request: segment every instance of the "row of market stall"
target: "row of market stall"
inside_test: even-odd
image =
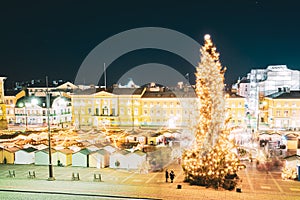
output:
[[[126,150],[117,150],[111,146],[106,146],[102,148],[98,149],[94,146],[86,148],[79,150],[81,151],[74,152],[69,149],[51,149],[51,158],[53,166],[67,166],[86,167],[105,168],[103,167],[117,168],[134,169],[138,169],[146,163],[146,153],[138,150],[133,152]],[[0,149],[0,156],[2,163],[7,164],[26,164],[45,165],[49,165],[49,148],[39,149],[32,147],[21,149],[15,148]]]

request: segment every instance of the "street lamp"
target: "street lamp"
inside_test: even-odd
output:
[[[50,181],[54,181],[55,179],[53,175],[53,168],[52,161],[51,144],[51,136],[50,119],[50,94],[48,88],[48,78],[46,75],[46,83],[47,89],[45,90],[46,96],[47,115],[48,127],[48,142],[49,158],[49,176],[48,180]]]
[[[48,153],[49,159],[49,175],[48,180],[50,181],[54,181],[55,179],[54,175],[53,174],[52,156],[51,147],[51,134],[50,117],[50,93],[52,92],[56,92],[56,91],[60,92],[61,91],[57,89],[49,90],[48,83],[48,78],[46,75],[46,89],[38,89],[37,92],[44,92],[46,96],[46,100],[47,116],[48,135],[48,147],[49,155]],[[60,99],[58,103],[59,104],[63,104],[66,102],[62,100],[64,99]],[[37,99],[33,99],[32,102],[32,104],[36,104],[37,103]]]
[[[39,89],[39,92],[44,92],[46,96],[46,101],[47,117],[48,135],[48,147],[49,155],[48,153],[49,161],[49,175],[48,180],[51,181],[55,180],[54,176],[53,175],[52,155],[51,149],[51,135],[50,118],[50,91],[48,89],[48,79],[46,76],[46,81],[47,89]],[[32,98],[31,103],[35,105],[38,104],[38,99],[34,98]]]

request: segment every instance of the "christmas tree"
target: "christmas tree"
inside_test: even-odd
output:
[[[229,117],[226,117],[224,88],[224,74],[227,68],[223,68],[219,60],[219,53],[217,53],[216,48],[213,44],[209,35],[205,35],[205,45],[200,49],[201,57],[201,61],[196,70],[196,93],[199,100],[200,111],[195,134],[196,140],[194,147],[191,149],[183,151],[183,169],[186,176],[185,181],[191,184],[217,188],[222,187],[226,189],[233,189],[238,181],[237,171],[242,167],[235,152],[234,143],[229,140],[230,129],[227,125],[230,119]]]

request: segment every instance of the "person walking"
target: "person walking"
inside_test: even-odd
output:
[[[172,170],[171,169],[170,176],[171,183],[173,183],[173,182],[175,175],[174,171]]]
[[[168,182],[169,174],[168,170],[166,168],[165,174],[166,182]]]

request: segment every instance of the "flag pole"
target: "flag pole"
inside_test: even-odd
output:
[[[106,91],[106,67],[104,62],[104,85]]]

